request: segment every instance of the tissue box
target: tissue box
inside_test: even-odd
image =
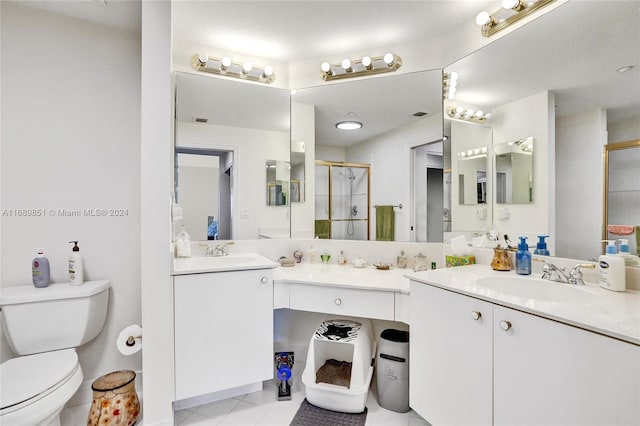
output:
[[[451,267],[468,265],[475,264],[475,256],[471,255],[458,256],[452,255],[446,255],[446,267]]]

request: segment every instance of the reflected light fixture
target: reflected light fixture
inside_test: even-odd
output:
[[[362,128],[363,124],[361,122],[352,120],[347,120],[349,121],[343,121],[336,123],[335,127],[341,130],[357,130],[361,128]]]
[[[221,57],[215,57],[204,54],[197,54],[192,57],[191,63],[193,68],[197,71],[215,74],[269,84],[275,81],[275,75],[272,67],[267,65],[263,68],[255,66],[250,61],[240,62],[236,62],[227,56]]]
[[[477,25],[481,26],[481,31],[482,35],[488,37],[504,29],[540,9],[554,2],[556,0],[502,0],[502,8],[491,14],[485,11],[478,13],[475,20]]]
[[[455,98],[455,94],[457,89],[458,80],[459,76],[457,72],[453,72],[449,73],[443,73],[443,99],[453,100]]]
[[[474,110],[470,108],[466,108],[462,106],[449,106],[446,111],[448,117],[454,119],[461,120],[478,123],[484,123],[486,120],[491,118],[491,113],[485,113],[480,110]]]
[[[402,61],[400,57],[391,53],[387,53],[383,56],[372,57],[370,56],[365,56],[360,59],[356,60],[343,59],[340,64],[331,64],[328,62],[321,63],[321,78],[326,81],[331,80],[352,77],[357,77],[374,74],[395,71],[402,66]]]

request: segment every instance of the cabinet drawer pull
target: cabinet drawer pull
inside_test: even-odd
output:
[[[509,331],[512,327],[512,325],[510,321],[502,320],[499,324],[501,329],[504,331]]]
[[[267,284],[269,281],[268,277],[264,276],[263,276],[260,281],[262,282],[260,283]]]
[[[335,304],[337,305],[341,305],[342,304],[342,300],[340,298],[336,298],[335,300]]]
[[[472,311],[471,314],[472,319],[475,320],[480,320],[482,316],[481,312],[477,311]]]

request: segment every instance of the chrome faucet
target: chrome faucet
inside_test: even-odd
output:
[[[573,267],[570,273],[569,279],[568,283],[575,285],[585,285],[583,279],[583,275],[581,269],[595,269],[596,265],[592,263],[585,264],[578,264]]]
[[[594,269],[596,265],[592,263],[576,264],[569,273],[568,276],[565,272],[566,268],[564,267],[560,268],[553,264],[547,260],[536,258],[533,259],[544,262],[542,269],[543,273],[541,278],[543,279],[575,285],[584,285],[582,269]]]
[[[216,257],[228,256],[229,252],[228,251],[228,246],[234,244],[233,240],[223,244],[217,244],[214,248],[211,244],[205,243],[198,244],[203,247],[206,247],[205,256]]]
[[[203,247],[206,247],[205,256],[211,257],[209,256],[214,256],[214,251],[213,247],[209,244],[205,243],[200,243],[199,245]]]

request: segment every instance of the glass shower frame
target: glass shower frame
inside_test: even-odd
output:
[[[370,164],[355,163],[335,162],[315,160],[316,172],[316,210],[315,219],[325,220],[326,218],[329,222],[329,238],[334,239],[351,239],[370,240],[370,231],[369,222],[371,205],[370,202]],[[363,213],[364,217],[351,217],[345,218],[340,216],[336,210],[336,206],[337,202],[336,197],[349,197],[349,194],[336,194],[336,186],[334,181],[337,170],[350,169],[348,168],[361,170],[366,173],[366,194],[355,194],[361,199],[362,195],[366,195],[366,203]],[[345,222],[352,222],[345,225],[353,225],[363,224],[366,231],[366,238],[351,238],[347,235],[335,235],[338,230]],[[327,172],[321,175],[328,177],[326,188],[319,187],[322,182],[318,183],[319,167],[327,167]]]

